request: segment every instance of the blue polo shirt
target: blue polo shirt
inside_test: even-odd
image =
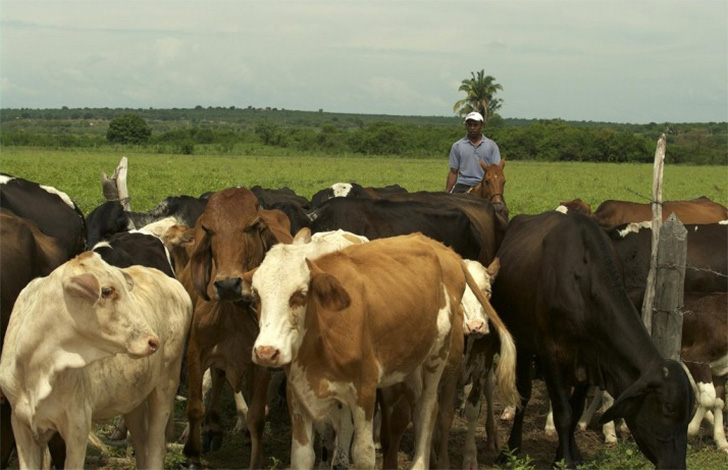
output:
[[[484,171],[480,166],[478,162],[482,160],[488,165],[499,163],[501,158],[498,146],[493,140],[483,136],[479,144],[475,146],[471,143],[467,136],[466,136],[452,144],[449,160],[449,168],[458,170],[458,177],[455,184],[464,184],[468,186],[472,186],[482,181],[484,175]]]

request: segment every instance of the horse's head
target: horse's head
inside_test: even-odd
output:
[[[482,181],[472,188],[471,193],[476,196],[487,200],[495,204],[497,208],[502,207],[502,211],[507,215],[506,203],[504,197],[504,189],[506,181],[503,170],[505,165],[505,160],[502,158],[498,164],[487,165],[482,161],[478,162],[485,172]]]

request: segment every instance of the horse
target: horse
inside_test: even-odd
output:
[[[485,172],[482,181],[472,187],[469,193],[477,197],[488,200],[494,204],[497,212],[500,212],[507,220],[509,215],[504,195],[504,189],[506,181],[503,170],[505,163],[505,159],[501,159],[499,163],[488,165],[482,161],[478,162]]]

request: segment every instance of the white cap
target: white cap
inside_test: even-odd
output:
[[[483,118],[481,114],[477,112],[473,111],[468,114],[465,118],[465,122],[469,120],[479,121],[483,122]]]

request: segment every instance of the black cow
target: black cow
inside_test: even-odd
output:
[[[319,206],[324,202],[329,199],[337,197],[345,197],[354,198],[373,199],[385,198],[390,195],[400,193],[407,193],[406,189],[397,184],[390,185],[385,187],[364,187],[356,183],[344,183],[340,182],[317,192],[311,197],[311,207],[315,208]]]
[[[298,195],[292,190],[286,187],[278,189],[266,189],[256,185],[249,189],[257,196],[260,207],[264,209],[277,209],[285,213],[289,219],[291,226],[291,234],[295,235],[301,228],[310,226],[310,220],[306,212],[310,209],[309,201],[302,196]]]
[[[555,461],[565,460],[566,466],[573,467],[582,461],[574,437],[574,432],[584,407],[584,401],[589,383],[596,384],[618,398],[612,407],[602,415],[602,422],[624,417],[640,449],[657,468],[686,469],[687,426],[691,416],[694,398],[688,377],[678,362],[663,359],[652,342],[637,312],[625,292],[606,234],[586,215],[567,216],[553,211],[537,215],[519,215],[512,219],[497,255],[501,262],[501,268],[493,287],[492,305],[502,316],[517,345],[517,384],[524,408],[517,410],[509,442],[510,449],[520,449],[524,412],[531,394],[531,363],[534,355],[539,357],[552,406],[559,443]]]
[[[702,224],[700,225],[686,225],[687,239],[685,282],[684,288],[685,292],[728,292],[728,225],[718,224]],[[650,266],[652,229],[641,224],[624,224],[606,231],[618,256],[625,286],[630,298],[637,309],[641,311],[646,281]]]
[[[45,234],[54,238],[63,249],[68,259],[83,251],[85,244],[85,223],[83,215],[73,200],[65,193],[55,188],[6,174],[0,173],[0,207],[10,210],[18,216],[31,221]]]
[[[86,248],[90,249],[100,241],[109,239],[113,234],[141,228],[151,223],[170,217],[176,218],[177,223],[193,227],[206,206],[208,195],[203,195],[198,198],[184,195],[167,197],[154,208],[147,212],[125,212],[120,201],[107,201],[93,210],[86,218],[87,232]]]
[[[93,251],[99,253],[108,264],[122,268],[137,265],[155,268],[171,277],[175,277],[168,251],[161,240],[153,235],[137,231],[116,233],[107,240],[100,242],[93,247]]]
[[[459,211],[416,201],[394,201],[336,197],[327,201],[309,213],[312,220],[310,227],[313,233],[341,229],[372,239],[382,238],[419,232],[450,247],[464,258],[477,259],[481,251],[481,242],[477,232],[466,215]]]

